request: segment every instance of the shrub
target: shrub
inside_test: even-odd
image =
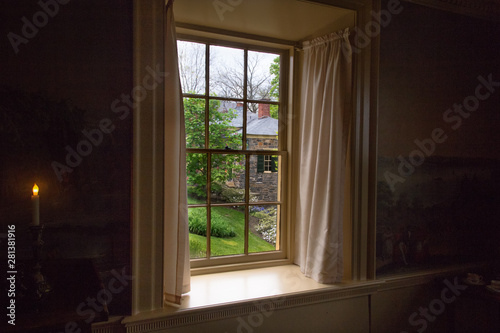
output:
[[[221,192],[220,195],[223,200],[230,203],[240,202],[244,201],[245,195],[245,191],[244,189],[232,188],[226,186],[224,187],[223,187]]]
[[[210,187],[211,192],[217,195],[220,195],[223,190],[224,187],[225,186],[220,183],[215,181],[214,180],[211,184],[211,189]]]
[[[197,192],[197,188],[194,186],[192,186],[188,185],[187,188],[187,192],[189,197],[199,198],[197,197],[199,197],[199,193]]]
[[[259,219],[259,222],[255,230],[260,233],[263,239],[272,244],[275,245],[276,241],[276,234],[277,230],[276,219],[276,212],[277,214],[276,208],[268,208],[266,209],[262,207],[254,206],[251,212],[252,215]]]
[[[205,212],[202,210],[195,209],[190,211],[189,216],[189,232],[203,236],[207,237],[207,225]],[[236,236],[236,234],[233,229],[229,224],[217,217],[212,217],[211,226],[211,236],[223,238],[230,238]]]

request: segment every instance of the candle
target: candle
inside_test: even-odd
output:
[[[31,198],[32,202],[33,211],[32,222],[33,225],[38,226],[39,224],[39,198],[38,191],[39,193],[39,188],[35,183],[33,187],[33,194]]]

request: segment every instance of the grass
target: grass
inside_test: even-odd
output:
[[[191,208],[189,215],[189,232],[195,234],[203,236],[207,236],[207,228],[206,209],[202,208]],[[211,220],[211,230],[210,234],[215,237],[226,238],[231,238],[235,236],[235,233],[230,223],[228,223],[227,219],[221,219],[220,215],[213,214]]]
[[[244,253],[244,212],[227,207],[212,207],[211,213],[213,218],[223,222],[231,226],[236,235],[230,238],[225,238],[211,237],[211,256],[220,256],[240,254]],[[198,258],[206,256],[206,237],[200,235],[189,233],[190,251],[191,258]],[[249,236],[249,253],[275,251],[275,246],[269,243],[250,231]],[[188,198],[188,204],[199,204],[204,202],[192,198]],[[196,212],[190,212],[195,209],[204,210],[207,208],[192,208],[188,210],[191,217]]]

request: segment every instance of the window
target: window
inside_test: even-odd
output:
[[[285,200],[283,179],[282,175],[287,166],[287,157],[284,116],[285,103],[281,93],[287,86],[281,74],[283,68],[287,68],[287,50],[266,48],[240,43],[224,43],[184,35],[178,42],[179,63],[185,115],[187,159],[187,174],[190,256],[193,267],[201,267],[285,258],[281,236],[285,229]]]
[[[262,173],[266,173],[277,172],[277,162],[278,158],[277,156],[265,155],[260,155],[259,157],[258,155],[257,168],[257,172]]]

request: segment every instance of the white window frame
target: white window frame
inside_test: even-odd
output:
[[[264,155],[264,173],[271,173],[271,155]]]

